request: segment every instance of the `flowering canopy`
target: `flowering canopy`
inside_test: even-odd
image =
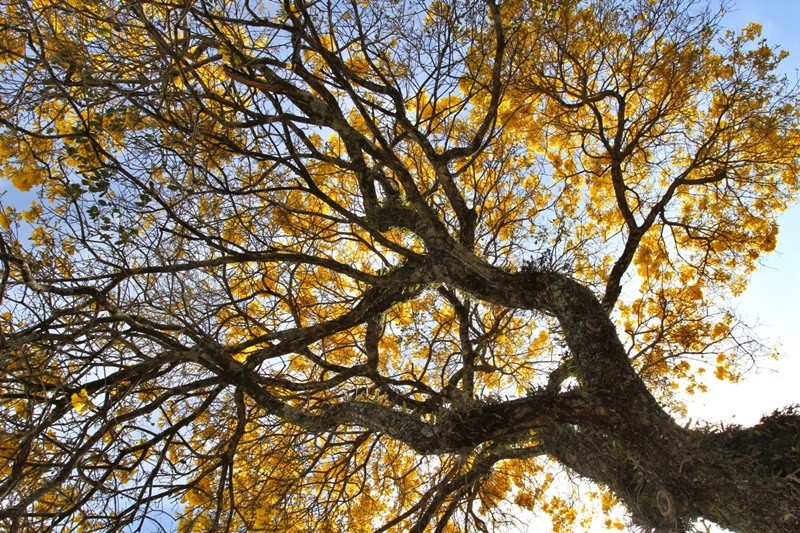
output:
[[[776,247],[776,218],[799,188],[798,91],[774,72],[784,54],[762,41],[757,23],[734,32],[720,28],[721,10],[694,0],[477,0],[161,1],[5,0],[0,6],[0,173],[33,203],[22,207],[10,194],[0,214],[2,273],[0,417],[0,524],[12,531],[137,529],[175,524],[180,531],[494,531],[509,519],[512,505],[552,515],[555,530],[570,531],[593,520],[568,498],[550,491],[558,463],[601,484],[595,493],[604,513],[619,499],[640,526],[682,529],[698,516],[750,531],[795,531],[800,521],[786,466],[768,469],[745,433],[694,431],[679,427],[664,409],[679,410],[675,392],[703,390],[703,373],[736,380],[740,357],[758,354],[733,314],[719,302],[742,291],[760,256]],[[796,418],[784,412],[781,425],[765,421],[761,430],[780,443]]]

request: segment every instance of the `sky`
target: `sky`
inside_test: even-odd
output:
[[[800,404],[800,387],[797,380],[800,375],[800,269],[800,205],[795,205],[779,217],[779,232],[777,249],[765,258],[761,267],[753,275],[748,289],[735,304],[737,311],[755,325],[755,330],[764,340],[778,346],[779,360],[762,363],[760,367],[744,375],[739,383],[708,382],[709,392],[687,400],[688,418],[709,422],[747,426],[757,423],[761,416],[791,404]],[[791,54],[783,63],[783,71],[793,79],[800,80],[800,3],[793,0],[738,0],[725,20],[726,26],[739,27],[752,20],[762,25],[762,35],[769,43],[777,45]],[[727,531],[715,526],[710,526],[710,532]]]
[[[763,415],[790,404],[800,404],[800,387],[797,379],[800,373],[800,276],[800,205],[796,205],[780,216],[777,250],[764,258],[761,268],[754,273],[748,289],[735,305],[738,312],[749,319],[749,324],[757,324],[755,331],[768,342],[778,346],[779,357],[777,361],[767,361],[759,368],[746,374],[737,384],[708,382],[709,392],[688,401],[689,417],[714,422],[753,425]],[[779,45],[791,54],[784,62],[782,70],[793,79],[800,79],[800,3],[793,0],[738,0],[724,22],[731,27],[739,27],[752,20],[763,25],[762,35],[769,43]]]
[[[764,258],[761,268],[753,275],[748,291],[734,304],[738,314],[757,326],[755,332],[769,344],[779,346],[779,361],[764,361],[735,384],[718,382],[712,377],[707,383],[710,392],[687,398],[688,416],[695,420],[752,425],[763,415],[793,403],[800,404],[800,387],[796,383],[800,370],[800,271],[800,205],[796,205],[780,216],[777,250]],[[738,28],[751,21],[760,23],[763,29],[762,36],[771,44],[778,45],[791,54],[783,62],[782,70],[793,79],[800,80],[800,3],[796,0],[730,0],[732,4],[724,22],[727,27]],[[33,193],[23,194],[18,191],[9,191],[3,198],[5,205],[13,204],[25,209],[33,198]]]
[[[735,303],[736,310],[752,324],[757,324],[755,332],[769,343],[778,346],[779,357],[777,361],[765,361],[757,368],[748,373],[736,384],[718,382],[712,378],[708,382],[709,392],[687,399],[688,418],[715,423],[750,425],[757,423],[760,417],[776,409],[792,404],[800,404],[800,387],[797,383],[800,376],[800,267],[800,205],[796,205],[779,217],[780,229],[776,251],[764,258],[762,266],[753,276],[748,290]],[[795,0],[737,0],[724,23],[733,29],[751,21],[759,22],[763,28],[762,36],[791,53],[784,62],[783,71],[792,78],[800,80],[800,3]],[[715,527],[712,531],[723,531]]]
[[[761,266],[753,275],[747,291],[733,303],[738,314],[754,327],[754,331],[768,344],[777,346],[779,357],[777,361],[769,360],[760,362],[759,367],[745,374],[738,383],[719,382],[713,376],[706,383],[709,387],[709,392],[686,398],[688,413],[683,422],[695,424],[701,421],[727,425],[732,424],[747,426],[756,424],[763,415],[792,404],[800,404],[800,282],[800,205],[795,205],[780,216],[778,242],[776,250],[764,258]],[[800,83],[800,3],[796,0],[737,0],[724,22],[729,28],[739,28],[750,21],[762,24],[762,36],[770,43],[788,51],[790,55],[782,64],[782,71]],[[548,520],[536,517],[526,521],[527,527],[509,530],[530,533],[550,531]],[[602,526],[602,519],[597,519],[588,533],[607,533],[606,528]],[[709,533],[720,533],[728,531],[713,524],[706,523]]]

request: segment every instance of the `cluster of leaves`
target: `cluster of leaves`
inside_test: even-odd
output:
[[[529,423],[469,446],[454,446],[452,421],[523,395],[535,384],[554,394],[584,381],[552,314],[506,304],[473,293],[453,281],[479,272],[564,272],[591,289],[618,326],[634,368],[659,398],[668,402],[677,387],[700,388],[695,377],[709,367],[720,379],[736,377],[736,360],[751,351],[719,298],[741,292],[760,255],[776,247],[776,217],[800,186],[797,90],[773,72],[784,55],[761,41],[756,23],[738,32],[720,30],[721,13],[700,2],[671,0],[537,2],[525,0],[347,1],[149,1],[16,0],[0,2],[0,174],[17,188],[38,195],[29,210],[0,209],[2,273],[0,392],[0,525],[25,530],[71,527],[84,531],[142,527],[173,515],[181,531],[241,530],[254,531],[492,530],[509,519],[508,502],[554,515],[554,528],[569,531],[581,518],[551,492],[547,451]],[[425,432],[450,427],[438,441]],[[608,512],[611,497],[598,495]]]

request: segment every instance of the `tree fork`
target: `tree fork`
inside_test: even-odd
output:
[[[506,306],[527,308],[552,313],[559,321],[571,354],[577,363],[585,392],[609,412],[629,414],[606,428],[579,421],[578,429],[562,424],[537,431],[549,452],[578,473],[608,486],[624,501],[639,524],[658,529],[685,529],[694,518],[704,516],[732,529],[746,531],[796,531],[800,529],[800,486],[793,472],[799,467],[795,439],[800,439],[797,415],[784,415],[774,420],[765,419],[760,429],[728,431],[716,435],[698,430],[690,431],[679,426],[654,398],[630,364],[613,324],[600,302],[589,289],[563,274],[552,272],[531,272],[509,273],[482,264],[476,259],[449,263],[448,268],[453,283],[474,296]],[[777,476],[770,473],[766,448],[769,439],[762,437],[768,427],[785,442],[780,452],[794,457],[793,470]]]
[[[800,485],[795,473],[800,466],[796,449],[789,442],[800,437],[800,418],[796,415],[775,414],[764,418],[760,424],[750,429],[729,429],[718,433],[701,429],[685,431],[683,444],[653,435],[619,435],[584,427],[578,429],[568,426],[545,428],[538,432],[544,448],[562,463],[582,476],[593,479],[612,490],[625,504],[637,524],[645,528],[663,531],[683,531],[698,517],[705,517],[734,531],[761,532],[792,532],[800,530]],[[767,439],[754,436],[772,425],[776,415],[785,424],[790,418],[793,426],[771,434]],[[765,456],[773,453],[784,457],[783,469],[795,469],[789,472],[778,468]],[[783,443],[775,446],[773,438]],[[651,441],[656,447],[643,441]]]

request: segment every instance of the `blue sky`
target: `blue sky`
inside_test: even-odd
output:
[[[757,422],[760,416],[777,408],[793,403],[800,403],[800,389],[795,382],[800,372],[800,275],[800,206],[796,205],[781,216],[777,250],[764,259],[762,267],[754,274],[748,292],[738,301],[737,310],[753,324],[760,324],[755,331],[768,342],[779,345],[781,357],[777,362],[767,361],[756,371],[750,373],[739,383],[730,385],[709,380],[710,392],[691,399],[689,417],[709,421],[732,422],[747,425]],[[760,22],[763,28],[763,35],[769,43],[779,45],[790,53],[783,66],[783,71],[794,79],[800,79],[800,2],[793,0],[737,0],[731,7],[724,23],[734,29],[752,21]],[[24,209],[35,196],[31,193],[25,194],[11,190],[2,199],[6,205],[13,204]]]
[[[748,374],[737,384],[718,383],[712,378],[708,383],[710,389],[708,393],[692,398],[689,404],[689,417],[712,422],[735,423],[745,425],[756,423],[761,416],[775,409],[794,403],[800,404],[800,387],[797,382],[800,371],[800,262],[800,206],[796,205],[781,216],[777,251],[764,259],[762,267],[754,274],[749,289],[737,302],[737,310],[753,324],[760,324],[755,331],[769,342],[778,344],[781,356],[777,362],[767,361],[758,369]],[[751,20],[762,24],[764,37],[771,43],[779,45],[792,54],[784,61],[784,71],[794,79],[800,79],[800,0],[737,0],[725,22],[730,27],[740,27]],[[17,193],[10,193],[3,200],[26,208],[31,198]],[[1,191],[5,184],[0,184]]]
[[[796,205],[781,216],[777,250],[764,259],[762,267],[754,274],[748,290],[739,300],[736,307],[739,313],[750,318],[750,324],[759,324],[755,331],[767,341],[778,344],[780,356],[778,362],[768,361],[759,369],[746,375],[742,381],[736,384],[709,383],[710,391],[690,401],[689,416],[697,419],[746,425],[754,424],[762,415],[789,404],[800,403],[800,386],[796,385],[800,372],[800,288],[800,205]],[[784,72],[793,79],[800,79],[800,3],[793,0],[738,0],[725,21],[730,27],[739,27],[752,20],[763,25],[763,37],[791,53],[784,62]]]
[[[800,387],[796,385],[796,377],[800,375],[800,253],[800,205],[796,205],[781,216],[777,250],[764,259],[762,267],[754,274],[748,291],[737,303],[737,310],[743,317],[750,317],[750,324],[760,324],[755,331],[767,341],[778,345],[781,356],[777,362],[767,361],[757,370],[749,373],[737,384],[720,383],[710,379],[708,393],[689,399],[689,417],[711,421],[732,422],[747,425],[757,422],[760,416],[777,408],[794,403],[800,404]],[[783,66],[784,73],[800,81],[800,2],[793,0],[737,0],[730,8],[724,24],[732,28],[740,27],[753,20],[762,24],[764,37],[772,44],[779,45],[790,53]],[[1,198],[6,205],[13,204],[24,209],[35,196],[31,193],[25,194],[11,190]],[[7,183],[0,185],[1,191]]]

